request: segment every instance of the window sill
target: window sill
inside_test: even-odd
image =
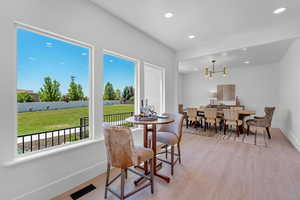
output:
[[[46,149],[35,152],[29,153],[25,155],[17,156],[11,161],[6,162],[4,165],[5,167],[9,167],[24,163],[41,158],[56,154],[68,151],[85,146],[104,141],[104,138],[101,138],[97,139],[92,139],[94,140],[88,139],[84,141],[79,141],[79,142],[66,145],[62,146],[58,146],[51,148]]]
[[[104,141],[104,137],[101,137],[97,139],[89,139],[82,141],[78,141],[77,143],[73,143],[62,146],[57,146],[34,152],[25,154],[26,155],[21,155],[17,156],[12,160],[5,163],[4,162],[4,167],[9,167],[17,165],[28,162],[34,160],[64,152],[68,151],[85,146]],[[138,133],[137,132],[142,130],[142,128],[138,127],[136,127],[131,129],[134,135],[135,134]]]

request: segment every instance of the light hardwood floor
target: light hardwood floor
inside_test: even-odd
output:
[[[182,165],[176,165],[175,169],[175,173],[169,185],[155,177],[155,194],[151,195],[150,188],[142,191],[128,199],[155,200],[192,200],[196,199],[207,200],[300,200],[300,153],[295,150],[279,129],[272,129],[272,136],[271,147],[256,146],[252,145],[225,140],[220,142],[214,138],[196,135],[185,134],[182,143],[182,157],[183,161]],[[98,200],[103,199],[105,175],[103,174],[71,190],[54,199],[57,200],[70,200],[69,194],[91,183],[95,185],[98,189],[89,193],[80,199],[85,200]],[[127,189],[132,188],[132,181],[134,177],[132,174],[127,181]],[[164,164],[164,168],[160,172],[170,175],[170,168]],[[109,193],[109,200],[116,199]],[[119,188],[117,182],[116,188]]]

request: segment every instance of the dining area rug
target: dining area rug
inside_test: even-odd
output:
[[[271,147],[271,141],[268,137],[265,129],[252,127],[250,129],[250,133],[249,135],[245,134],[241,134],[239,135],[241,136],[237,137],[235,129],[231,129],[227,131],[225,136],[223,131],[218,130],[218,133],[216,133],[214,128],[209,129],[205,131],[204,130],[203,128],[198,128],[190,127],[188,128],[184,128],[184,133],[189,134],[197,135],[214,138],[218,141],[220,142],[225,141],[229,141],[246,144],[259,146],[269,148],[267,147]]]

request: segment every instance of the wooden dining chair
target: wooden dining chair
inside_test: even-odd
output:
[[[194,125],[195,127],[198,121],[197,110],[197,108],[188,108],[187,110],[188,124],[190,125]]]
[[[174,173],[174,167],[178,161],[181,163],[181,151],[180,144],[183,133],[183,121],[184,119],[182,114],[176,113],[166,113],[162,114],[165,115],[169,118],[174,120],[174,122],[169,124],[164,124],[158,129],[157,134],[157,141],[165,145],[161,148],[166,150],[157,154],[165,154],[165,159],[157,158],[157,160],[159,160],[170,165],[171,165],[171,175],[175,174]],[[168,154],[171,154],[171,159],[169,162],[168,158]],[[177,153],[175,153],[175,146],[177,146]],[[168,149],[170,147],[171,147],[171,151],[170,153]],[[149,140],[153,137],[149,136]],[[175,161],[175,157],[176,155],[177,159]]]
[[[204,111],[204,118],[205,122],[204,127],[204,131],[206,131],[211,124],[214,124],[215,129],[216,133],[218,132],[217,125],[220,124],[221,120],[221,119],[217,117],[217,108],[205,108]]]
[[[151,148],[138,147],[134,146],[133,141],[132,134],[130,129],[125,127],[113,127],[106,126],[104,129],[105,142],[107,157],[107,172],[106,177],[105,192],[104,197],[106,200],[108,191],[117,197],[122,200],[129,197],[139,191],[149,186],[151,187],[151,193],[155,192],[154,191],[153,178],[153,152]],[[148,183],[129,193],[125,195],[125,189],[124,191],[125,184],[125,180],[127,176],[127,171],[129,171],[148,180]],[[150,162],[150,175],[145,175],[130,168],[130,167],[134,166],[138,166],[144,162]],[[121,186],[120,193],[118,193],[109,187],[112,183],[116,181],[121,176]],[[110,171],[111,167],[113,167],[121,169],[121,173],[115,177],[110,181]]]
[[[240,134],[240,129],[243,124],[243,121],[239,119],[239,110],[234,109],[225,109],[223,110],[224,114],[224,135],[226,135],[226,131],[229,127],[230,126],[235,126],[236,130],[236,133],[239,138]]]
[[[184,111],[184,107],[183,104],[178,104],[178,113],[182,114],[184,117],[185,122],[186,120],[186,126],[188,129],[188,116],[186,111]]]

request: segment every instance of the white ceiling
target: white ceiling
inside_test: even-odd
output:
[[[229,69],[233,67],[243,67],[249,65],[262,65],[279,62],[284,55],[291,44],[295,39],[287,39],[289,40],[284,40],[270,43],[262,45],[254,46],[246,48],[242,48],[234,50],[224,52],[220,52],[215,54],[203,56],[197,58],[181,61],[179,65],[179,72],[184,73],[193,73],[203,71],[206,65],[211,66],[211,60],[216,60],[216,66],[218,67],[228,65]],[[245,61],[249,61],[249,64],[246,64]]]
[[[232,44],[239,40],[239,42],[257,41],[257,37],[266,37],[260,39],[265,40],[269,38],[285,38],[296,29],[300,33],[300,0],[91,0],[114,15],[118,17],[178,52],[187,51],[202,48],[206,49],[216,47],[220,49],[224,49],[226,43]],[[279,15],[275,15],[271,12],[278,7],[286,7],[287,11]],[[174,17],[170,19],[163,18],[165,12],[170,12],[174,13]],[[187,36],[191,34],[197,35],[195,39],[188,39]],[[194,58],[200,55],[193,55]],[[260,34],[260,32],[264,31],[264,34]]]

